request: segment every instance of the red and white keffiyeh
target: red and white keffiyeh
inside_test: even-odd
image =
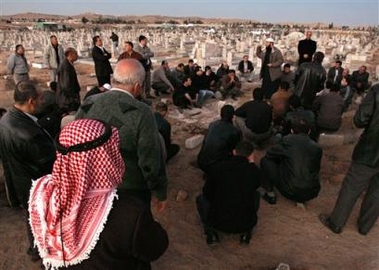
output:
[[[57,152],[57,158],[54,165],[52,174],[43,177],[35,181],[30,192],[29,210],[30,216],[30,222],[36,245],[45,266],[55,269],[60,267],[78,264],[89,257],[97,242],[106,222],[116,194],[116,187],[121,183],[123,174],[125,169],[123,160],[119,151],[119,137],[117,129],[112,128],[112,135],[104,144],[88,151],[78,152],[70,152],[65,155]],[[105,127],[103,123],[95,120],[82,119],[73,122],[66,126],[60,134],[59,139],[60,144],[67,147],[95,140],[105,132]]]

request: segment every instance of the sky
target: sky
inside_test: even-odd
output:
[[[106,15],[164,15],[181,17],[184,16],[197,16],[209,18],[237,18],[274,23],[286,22],[307,23],[319,22],[343,26],[356,26],[379,25],[379,0],[281,0],[283,1],[275,0],[223,0],[219,1],[213,0],[122,0],[113,1],[97,0],[88,0],[74,1],[68,0],[64,1],[60,0],[0,0],[0,15],[10,15],[20,13],[30,12],[63,15],[76,15],[87,12],[91,12]]]

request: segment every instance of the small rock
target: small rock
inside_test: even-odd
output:
[[[179,190],[177,194],[176,199],[177,202],[181,202],[185,201],[188,197],[188,193],[187,192],[183,190]]]
[[[191,149],[193,149],[197,147],[203,142],[204,136],[204,135],[199,134],[194,136],[193,136],[189,138],[185,141],[185,144],[186,148]]]

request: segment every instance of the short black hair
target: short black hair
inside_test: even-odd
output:
[[[196,73],[203,68],[200,67],[202,66],[196,66],[194,69],[195,74]]]
[[[143,39],[144,40],[148,38],[147,37],[143,35],[140,35],[138,39],[140,43]]]
[[[28,100],[37,98],[39,93],[38,92],[36,85],[32,82],[28,80],[23,80],[25,81],[21,81],[15,86],[14,97],[14,101],[19,104],[23,104],[27,102]]]
[[[179,68],[184,67],[184,64],[183,63],[179,63],[177,66],[177,67],[181,67]]]
[[[289,97],[288,102],[289,106],[294,108],[295,109],[301,106],[301,101],[299,96],[294,94]]]
[[[158,112],[166,112],[168,111],[168,107],[167,104],[166,104],[163,102],[158,102],[155,107],[155,110]]]
[[[211,68],[208,64],[206,67],[205,65],[205,71],[210,70],[211,70]]]
[[[94,36],[92,40],[94,45],[95,45],[97,40],[99,40],[97,39],[101,37],[99,35],[95,35],[97,36]]]
[[[306,119],[298,117],[294,117],[291,121],[291,128],[294,134],[308,134],[310,130],[310,125],[308,121]]]
[[[235,74],[235,70],[233,69],[229,69],[228,72],[228,74],[233,73]]]
[[[21,47],[24,45],[20,44],[17,44],[15,47],[16,52],[20,46]]]
[[[126,41],[125,44],[129,44],[132,48],[134,48],[134,44],[130,41]]]
[[[51,34],[50,39],[54,38],[58,38],[57,37],[56,35],[52,35]]]
[[[334,63],[339,63],[337,64],[342,65],[342,61],[339,60]]]
[[[57,89],[57,82],[56,81],[52,81],[51,83],[50,81],[49,87],[51,90],[56,91]]]
[[[287,63],[282,67],[285,68],[290,68],[292,66],[288,63]]]
[[[319,51],[315,53],[313,57],[314,62],[322,63],[322,62],[324,58],[324,53],[323,53]]]
[[[283,80],[280,84],[280,88],[287,91],[289,90],[290,84],[288,82],[284,81]]]
[[[191,80],[190,76],[185,76],[182,81],[183,84],[189,80],[190,78]]]
[[[194,60],[193,59],[189,59],[188,62],[189,63],[194,63]]]
[[[222,119],[224,120],[231,121],[233,119],[235,110],[234,111],[234,107],[231,105],[224,105],[221,109],[220,114]]]
[[[256,100],[263,100],[263,95],[264,97],[263,90],[263,89],[259,87],[258,87],[254,89],[253,92],[253,99]]]
[[[164,64],[169,63],[165,60],[162,60],[161,65],[166,65]]]
[[[235,148],[236,154],[239,156],[249,157],[253,152],[254,150],[254,148],[252,144],[246,141],[240,141]]]

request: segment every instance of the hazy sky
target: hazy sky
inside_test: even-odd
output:
[[[18,13],[31,12],[65,15],[75,15],[87,12],[92,12],[107,15],[158,15],[181,16],[196,16],[214,18],[241,18],[275,23],[280,22],[320,22],[329,23],[333,22],[336,25],[347,25],[351,26],[360,25],[379,25],[379,0],[281,0],[261,0],[257,1],[253,0],[223,0],[219,1],[211,0],[134,0],[115,1],[85,0],[80,1],[42,0],[38,1],[30,0],[0,0],[0,15],[9,15]]]

